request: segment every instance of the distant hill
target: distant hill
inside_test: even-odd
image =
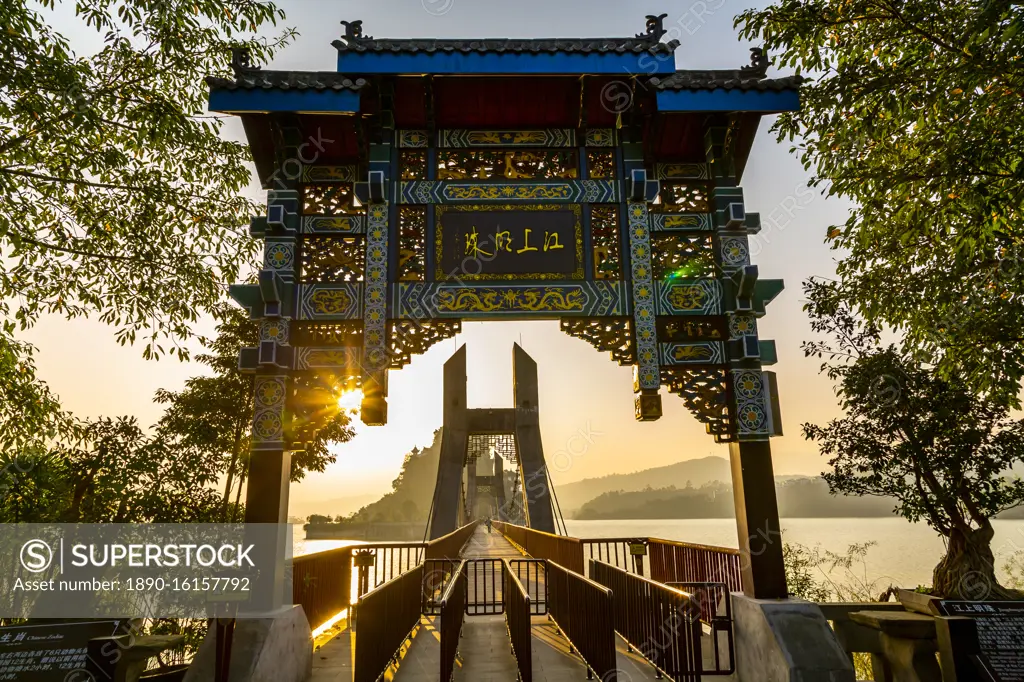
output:
[[[433,496],[440,456],[440,429],[436,429],[431,445],[421,450],[417,448],[406,454],[399,474],[392,483],[392,491],[362,507],[349,517],[354,521],[378,523],[385,522],[421,522],[425,525],[429,512]]]
[[[700,487],[647,489],[642,491],[606,493],[583,505],[574,518],[582,519],[674,519],[697,518],[734,518],[734,506],[732,490],[729,483],[714,482]],[[827,485],[822,478],[805,477],[776,482],[776,486],[780,516],[784,518],[873,517],[887,517],[893,514],[894,502],[890,498],[831,496]]]
[[[591,500],[603,494],[616,491],[639,491],[645,488],[663,488],[672,486],[682,489],[689,485],[698,488],[706,484],[717,481],[729,482],[731,478],[730,463],[722,457],[709,456],[704,458],[682,461],[671,465],[643,470],[628,474],[615,474],[597,478],[590,478],[572,483],[557,485],[555,489],[563,514],[571,517],[573,511],[578,509]]]
[[[668,519],[733,518],[735,513],[731,483],[712,482],[699,487],[679,488],[675,487],[653,488],[630,492],[618,491],[607,492],[584,504],[572,517],[579,519]],[[791,478],[785,481],[776,480],[779,515],[783,518],[859,518],[892,517],[896,504],[894,499],[885,497],[832,495],[824,479],[816,477]],[[997,518],[1008,519],[1024,519],[1024,506],[1003,513]]]

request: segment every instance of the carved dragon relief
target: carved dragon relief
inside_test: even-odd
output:
[[[744,76],[755,77],[761,79],[766,77],[768,68],[770,64],[770,60],[764,49],[760,47],[750,48],[751,57],[751,61],[750,65],[742,66],[740,70]]]
[[[646,32],[636,34],[635,38],[649,38],[654,41],[659,41],[667,32],[664,26],[664,19],[668,17],[667,12],[660,15],[646,15]]]
[[[373,40],[373,36],[363,36],[363,20],[347,21],[343,21],[339,22],[345,27],[345,35],[343,36],[347,42],[355,42],[363,40]]]
[[[246,47],[236,47],[231,49],[232,57],[231,66],[236,77],[257,71],[259,71],[261,67],[254,65],[252,61],[252,57],[250,49]]]

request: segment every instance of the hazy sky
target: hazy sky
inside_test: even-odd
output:
[[[654,423],[636,423],[633,417],[631,368],[619,366],[584,342],[560,333],[557,322],[505,323],[465,323],[460,337],[440,343],[390,378],[389,425],[370,428],[359,423],[355,440],[335,447],[339,460],[323,474],[312,475],[292,489],[292,500],[303,499],[303,508],[314,501],[386,491],[408,449],[428,444],[440,420],[441,365],[460,344],[467,344],[470,407],[511,406],[511,345],[518,340],[539,364],[541,423],[546,454],[556,482],[630,471],[713,454],[727,456],[727,446],[717,446],[677,397],[664,392],[664,418]],[[341,20],[363,19],[365,33],[380,37],[557,37],[632,35],[643,30],[645,14],[668,12],[665,27],[682,43],[677,53],[678,68],[736,68],[748,62],[750,44],[738,42],[732,17],[750,6],[768,4],[749,0],[661,0],[657,2],[608,0],[392,0],[361,1],[294,0],[278,2],[289,14],[285,24],[297,28],[301,37],[277,57],[269,68],[334,71],[337,54],[329,43],[342,33]],[[800,423],[830,418],[838,412],[830,383],[817,375],[817,361],[804,358],[798,345],[811,335],[802,307],[800,283],[810,275],[833,275],[835,255],[823,243],[827,225],[845,221],[847,208],[841,201],[825,199],[806,187],[807,176],[786,143],[777,143],[767,131],[772,119],[764,119],[743,177],[747,210],[762,214],[763,233],[751,238],[752,256],[763,278],[784,278],[787,288],[759,323],[760,338],[776,340],[785,436],[772,440],[776,473],[820,473],[825,462],[800,436]],[[144,362],[139,347],[118,347],[112,329],[93,321],[46,318],[22,337],[38,346],[39,371],[69,409],[84,417],[133,413],[144,424],[154,423],[162,411],[150,399],[157,388],[176,389],[200,369],[174,361]],[[228,134],[241,136],[241,126],[233,121]]]

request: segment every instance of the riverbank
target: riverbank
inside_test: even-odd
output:
[[[389,522],[387,523],[342,523],[320,524],[306,524],[302,527],[306,538],[312,540],[357,540],[367,542],[410,541],[423,541],[426,522]]]

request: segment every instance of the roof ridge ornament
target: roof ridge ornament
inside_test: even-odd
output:
[[[668,32],[664,27],[664,19],[668,17],[667,12],[660,15],[646,15],[646,32],[636,34],[634,38],[647,38],[657,42]]]
[[[343,37],[348,43],[356,42],[364,40],[373,40],[373,36],[363,36],[362,20],[356,20],[351,22],[343,20],[340,23],[345,27],[346,31]]]
[[[251,52],[248,47],[233,47],[231,50],[232,56],[231,67],[236,77],[261,70],[260,67],[253,64]]]
[[[746,66],[742,66],[740,71],[743,76],[763,78],[767,77],[767,72],[770,62],[768,55],[762,47],[750,48],[751,58],[751,64]]]

